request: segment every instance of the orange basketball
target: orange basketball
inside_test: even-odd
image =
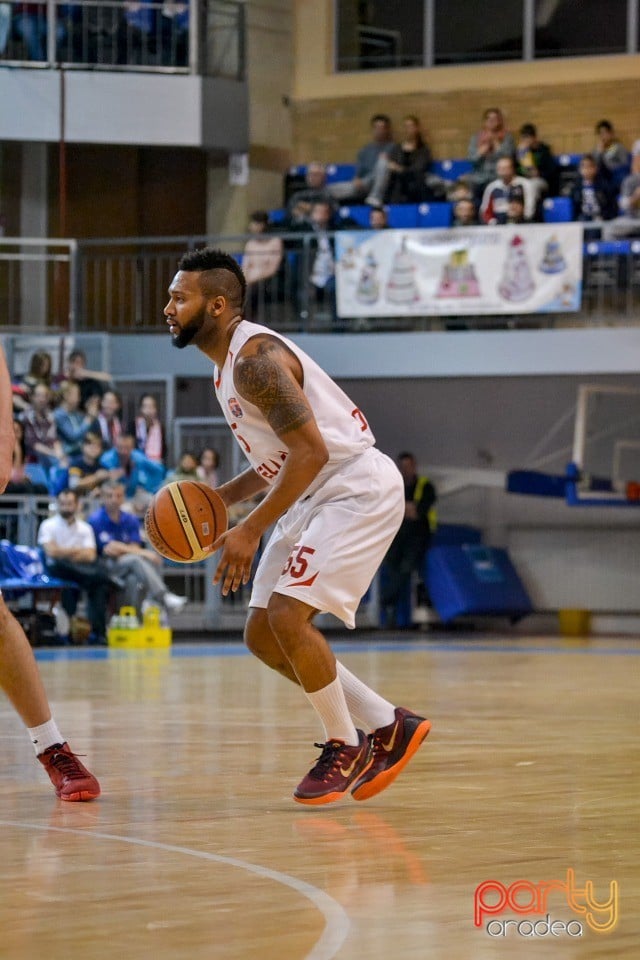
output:
[[[149,541],[160,555],[176,562],[188,563],[200,561],[208,555],[208,549],[228,528],[228,519],[226,506],[217,492],[203,483],[189,480],[170,482],[155,494],[145,514],[145,528]]]

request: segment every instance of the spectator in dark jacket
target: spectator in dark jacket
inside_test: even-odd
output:
[[[574,210],[574,219],[578,221],[596,223],[614,218],[617,212],[617,203],[615,193],[610,182],[599,172],[597,163],[592,154],[585,154],[582,158],[579,165],[579,175],[573,188],[572,195]]]
[[[418,118],[409,114],[403,119],[404,135],[401,143],[395,144],[389,153],[388,164],[390,175],[387,199],[391,203],[417,203],[427,199],[426,177],[432,165],[432,156],[430,148],[424,140]]]

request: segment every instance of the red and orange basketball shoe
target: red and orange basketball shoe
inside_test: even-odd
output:
[[[358,730],[359,745],[347,745],[341,740],[331,740],[323,744],[315,743],[322,751],[315,765],[298,785],[293,795],[296,801],[303,804],[316,805],[331,803],[342,798],[352,783],[367,770],[371,760],[371,754],[369,738],[362,731]]]
[[[355,800],[365,800],[375,796],[391,784],[413,756],[431,729],[430,721],[398,706],[395,710],[395,720],[389,725],[378,728],[370,735],[371,747],[371,762],[365,771],[361,773],[351,791]]]
[[[38,759],[45,768],[55,789],[57,797],[65,801],[87,801],[97,798],[100,794],[100,787],[96,778],[87,770],[66,743],[51,746],[43,753],[38,755]]]

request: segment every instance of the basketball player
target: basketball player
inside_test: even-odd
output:
[[[94,799],[100,795],[99,783],[70,749],[54,721],[31,647],[20,625],[8,609],[0,592],[0,686],[27,727],[37,756],[47,772],[59,798],[66,801],[81,801]],[[0,494],[4,491],[10,478],[15,437],[13,426],[11,382],[3,350],[0,344]]]
[[[403,481],[393,462],[374,447],[374,438],[364,415],[317,364],[289,340],[242,318],[247,283],[234,258],[220,251],[206,249],[184,254],[169,289],[170,300],[164,310],[174,346],[182,349],[192,342],[215,364],[215,390],[227,421],[252,466],[218,489],[227,506],[246,500],[267,489],[267,495],[245,518],[216,541],[222,555],[214,577],[225,595],[249,581],[254,556],[266,529],[277,523],[256,571],[244,639],[252,654],[302,687],[324,725],[325,739],[319,759],[295,790],[294,799],[303,804],[324,804],[340,799],[349,789],[357,801],[373,796],[390,784],[416,751],[430,729],[429,721],[382,698],[337,662],[324,637],[312,623],[317,612],[331,612],[353,629],[357,608],[402,520],[404,509]],[[355,727],[353,717],[359,718],[370,733]]]

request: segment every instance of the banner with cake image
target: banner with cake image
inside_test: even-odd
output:
[[[418,229],[337,232],[335,236],[337,308],[341,317],[365,317],[535,313],[576,311],[581,308],[583,229],[582,224],[566,224],[534,224],[422,230]]]

